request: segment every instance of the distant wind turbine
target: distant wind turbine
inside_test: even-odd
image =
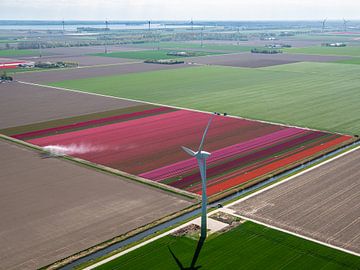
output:
[[[322,23],[322,32],[324,32],[326,26],[327,18],[323,20]]]
[[[209,152],[203,151],[204,142],[210,125],[213,117],[211,117],[203,134],[201,142],[197,151],[196,152],[186,147],[182,146],[182,149],[191,156],[196,158],[197,160],[200,171],[202,183],[202,205],[201,226],[201,233],[200,238],[205,239],[207,235],[207,204],[206,183],[206,159],[211,155]]]
[[[347,25],[350,21],[343,19],[343,22],[344,32],[347,32]]]

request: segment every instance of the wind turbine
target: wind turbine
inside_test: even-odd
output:
[[[107,44],[107,38],[105,33],[104,35],[104,39],[105,37],[104,44],[104,53],[106,54],[108,53]],[[108,20],[106,18],[105,23],[105,31],[106,31],[110,30],[108,26],[109,24]]]
[[[327,20],[327,18],[323,20],[322,23],[322,32],[324,32]]]
[[[205,239],[207,234],[207,204],[206,183],[206,159],[211,155],[209,152],[203,151],[203,147],[206,136],[207,133],[213,117],[211,117],[209,121],[203,134],[201,142],[197,151],[196,152],[186,147],[182,146],[181,146],[183,150],[191,156],[196,158],[197,160],[200,171],[202,184],[202,205],[201,226],[201,233],[200,237],[201,239]]]
[[[344,32],[348,31],[347,30],[347,23],[351,22],[350,21],[343,19]]]

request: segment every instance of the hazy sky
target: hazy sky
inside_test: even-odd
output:
[[[162,20],[188,20],[192,19],[197,20],[294,20],[319,19],[323,18],[336,19],[360,19],[360,0],[0,0],[0,19],[54,19],[52,20],[71,19],[85,20],[89,19],[100,20],[106,19],[113,20]]]

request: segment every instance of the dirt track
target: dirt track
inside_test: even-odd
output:
[[[119,75],[122,74],[142,72],[158,70],[170,69],[181,68],[189,66],[189,65],[184,64],[168,65],[154,64],[136,63],[134,64],[124,64],[105,66],[73,69],[63,70],[59,70],[39,72],[31,72],[19,73],[14,76],[16,80],[24,81],[29,82],[44,83],[76,79],[87,78],[101,76]]]
[[[213,56],[201,57],[196,57],[187,59],[187,62],[192,62],[200,64],[213,65],[218,65],[240,67],[247,67],[254,68],[286,64],[305,61],[310,62],[328,62],[346,59],[350,59],[348,57],[328,56],[313,55],[293,54],[288,54],[284,53],[280,54],[272,54],[274,55],[266,54],[240,53],[239,54],[217,55]]]
[[[360,253],[360,206],[359,202],[360,194],[360,172],[359,168],[360,160],[360,149],[347,155],[293,179],[272,189],[266,191],[231,207],[239,214],[271,225],[297,233],[359,253]]]
[[[138,105],[139,103],[117,99],[95,96],[79,93],[62,91],[49,88],[33,86],[14,82],[1,84],[0,99],[0,129],[39,122],[79,115],[92,113],[114,109],[118,109]]]
[[[192,203],[149,187],[72,164],[66,161],[52,158],[42,159],[36,153],[0,140],[0,168],[1,172],[0,181],[0,210],[1,214],[0,225],[0,269],[8,270],[17,269],[35,269],[109,239],[124,233],[186,207]]]

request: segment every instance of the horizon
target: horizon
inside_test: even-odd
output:
[[[227,19],[224,21],[255,21],[259,20],[270,21],[276,20],[278,21],[317,20],[327,18],[330,20],[341,20],[345,18],[348,20],[356,20],[360,19],[358,13],[360,9],[360,3],[356,0],[344,0],[340,2],[332,0],[319,0],[315,2],[308,0],[288,0],[285,2],[282,0],[262,0],[260,3],[246,0],[240,2],[235,0],[225,0],[221,1],[213,0],[200,0],[196,1],[186,0],[173,0],[171,4],[162,0],[89,0],[80,0],[76,1],[64,0],[55,2],[48,0],[35,0],[31,2],[24,0],[3,0],[0,16],[3,20],[32,20],[32,18],[36,18],[40,20],[71,20],[75,18],[79,20],[117,20],[121,19],[126,21],[133,20],[137,21],[148,20],[163,20],[161,21],[174,20],[187,21],[193,18],[198,18],[197,21],[217,21]]]

